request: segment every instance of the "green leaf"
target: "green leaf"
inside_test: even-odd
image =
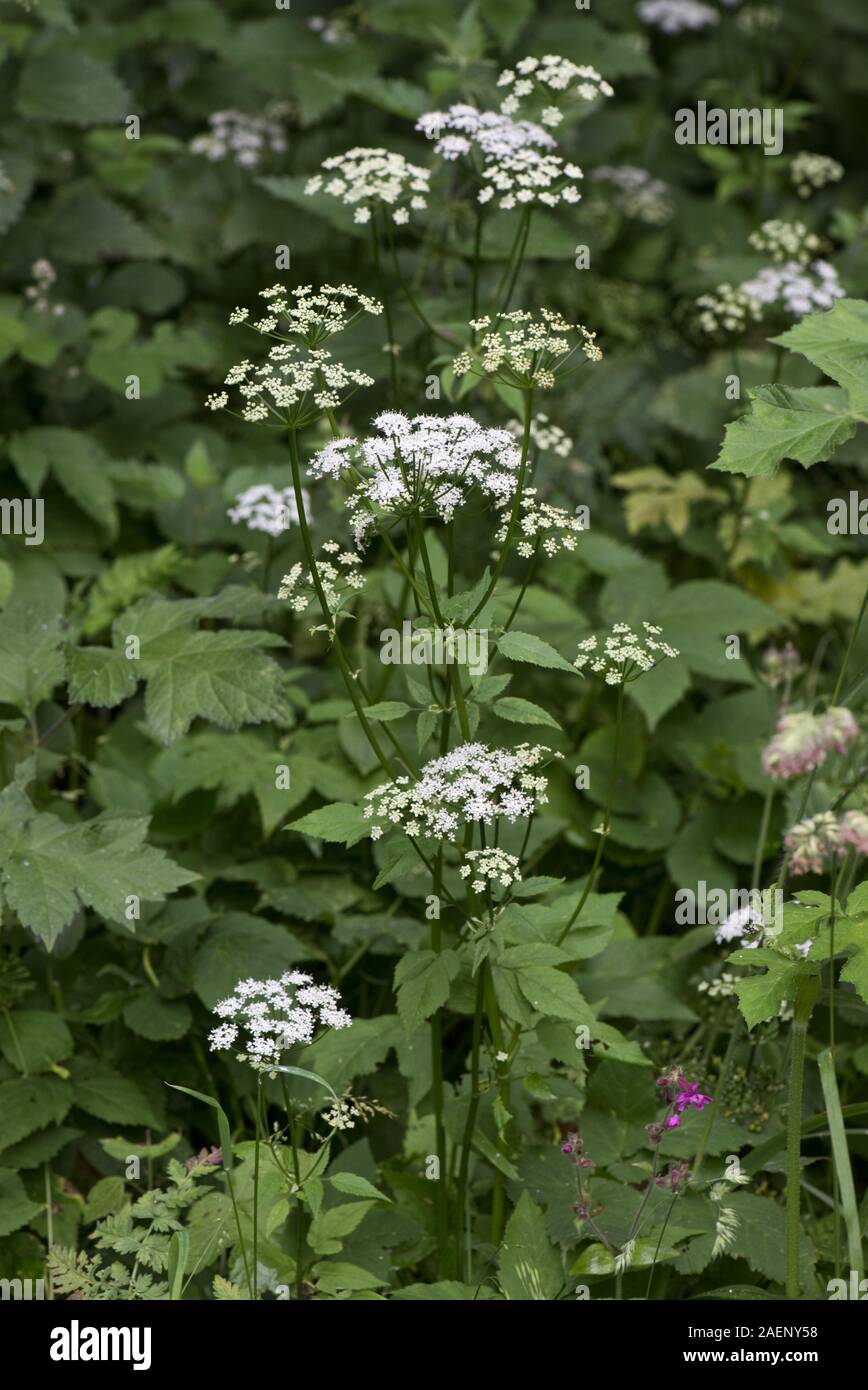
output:
[[[798,965],[782,962],[766,970],[765,974],[751,976],[736,982],[734,987],[739,1000],[739,1005],[749,1029],[778,1015],[782,1003],[791,1002],[794,997],[796,982],[799,972]],[[757,953],[751,951],[752,958]]]
[[[193,985],[201,1001],[209,1008],[232,993],[239,980],[252,977],[262,979],[277,978],[308,954],[296,937],[283,926],[247,913],[235,912],[225,914],[208,932],[197,951],[193,968]]]
[[[107,1121],[156,1129],[161,1129],[161,1122],[151,1103],[139,1086],[108,1065],[94,1058],[75,1058],[70,1065],[76,1105],[90,1114]]]
[[[227,1173],[231,1172],[234,1162],[234,1148],[232,1140],[231,1130],[226,1113],[216,1100],[199,1091],[172,1083],[165,1083],[169,1088],[187,1095],[205,1104],[217,1112],[219,1145],[222,1153],[222,1168]]]
[[[285,828],[332,842],[340,843],[350,846],[367,835],[369,826],[360,809],[353,804],[337,802],[309,813]]]
[[[547,711],[530,701],[518,697],[506,696],[496,701],[491,707],[493,713],[499,717],[510,722],[528,725],[540,725],[550,727],[560,731],[561,726]]]
[[[19,473],[31,487],[40,486],[49,470],[60,486],[83,512],[105,528],[111,536],[116,533],[118,521],[115,503],[115,490],[108,473],[108,457],[95,439],[85,432],[49,426],[34,428],[12,437],[9,446],[9,454]]]
[[[111,708],[130,698],[136,691],[138,680],[135,662],[127,659],[115,649],[92,646],[69,649],[67,660],[67,674],[70,701],[103,708]]]
[[[458,973],[459,961],[454,951],[448,950],[437,953],[430,950],[418,950],[404,956],[395,969],[395,980],[398,1013],[408,1033],[428,1018],[447,1002],[451,982]]]
[[[56,687],[64,678],[65,667],[60,626],[58,620],[33,613],[27,605],[9,610],[0,615],[0,703],[7,703],[26,713],[33,713],[39,704],[49,698]]]
[[[74,1101],[72,1086],[56,1077],[48,1075],[31,1078],[26,1078],[0,1083],[0,1148],[5,1149],[48,1125],[59,1124],[64,1120]]]
[[[143,993],[124,1008],[123,1017],[126,1026],[140,1036],[153,1041],[172,1041],[183,1037],[190,1029],[192,1017],[189,1007],[181,1000],[165,1000],[152,989]]]
[[[366,708],[365,713],[368,718],[383,722],[391,722],[402,718],[410,712],[410,707],[405,703],[398,701],[383,701]]]
[[[72,1036],[65,1022],[58,1015],[40,1010],[17,1010],[11,1013],[5,1010],[0,1015],[0,1050],[9,1064],[26,1075],[49,1070],[54,1064],[71,1055],[74,1047]]]
[[[868,411],[868,301],[842,298],[829,311],[806,315],[791,328],[771,341],[800,353],[847,391],[851,407],[858,412]]]
[[[336,1254],[342,1249],[345,1238],[355,1231],[367,1215],[378,1204],[371,1201],[360,1201],[343,1204],[321,1211],[311,1223],[307,1237],[309,1245],[316,1253],[325,1255]]]
[[[512,1300],[552,1301],[563,1287],[564,1279],[561,1261],[548,1236],[545,1217],[528,1192],[523,1191],[507,1225],[498,1258],[498,1278],[505,1298]]]
[[[390,1202],[390,1198],[378,1191],[376,1187],[365,1178],[357,1174],[349,1172],[339,1172],[330,1176],[328,1180],[335,1189],[344,1194],[364,1198],[370,1198],[377,1201]]]
[[[772,476],[785,458],[793,459],[807,468],[820,461],[825,461],[834,450],[851,438],[857,423],[845,414],[848,402],[843,393],[835,388],[809,388],[800,390],[770,384],[750,392],[752,408],[749,413],[727,426],[724,443],[718,458],[710,467],[718,470],[760,477]]]
[[[530,965],[517,968],[516,979],[519,989],[535,1010],[550,1017],[561,1018],[574,1022],[583,1022],[587,1017],[589,1012],[587,1003],[583,999],[574,981],[566,973],[547,965]]]
[[[163,852],[148,845],[145,839],[149,823],[146,817],[103,814],[89,821],[68,823],[50,814],[38,812],[18,788],[10,785],[0,795],[0,875],[8,901],[24,925],[29,928],[50,948],[81,906],[89,907],[109,920],[129,925],[128,898],[157,902],[198,876],[174,864]]]
[[[500,654],[512,660],[531,664],[546,668],[566,671],[578,676],[576,669],[568,662],[562,658],[554,648],[534,634],[511,631],[498,638],[498,650]]]
[[[34,45],[21,73],[16,98],[16,107],[21,115],[31,120],[56,122],[60,125],[87,126],[121,121],[130,109],[131,98],[127,89],[109,68],[70,42],[67,36]]]
[[[8,1168],[0,1168],[0,1237],[6,1236],[32,1221],[38,1214],[44,1211],[44,1205],[31,1200],[19,1175]]]

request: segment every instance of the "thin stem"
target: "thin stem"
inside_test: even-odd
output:
[[[398,400],[398,392],[396,348],[388,283],[382,271],[376,213],[370,218],[373,257],[375,271],[382,296],[388,341],[386,346],[389,358],[390,382],[393,401],[397,406]]]
[[[560,946],[578,919],[592,890],[600,865],[610,828],[610,821],[616,784],[624,703],[625,683],[621,681],[619,688],[615,727],[614,745],[603,822],[598,832],[599,838],[594,860],[581,897],[573,913],[556,940],[556,944]]]
[[[480,1099],[479,1090],[479,1072],[480,1050],[485,994],[485,972],[484,963],[479,967],[473,1021],[471,1056],[470,1097],[462,1143],[461,1161],[458,1178],[458,1207],[459,1231],[464,1230],[469,1168],[473,1137]],[[472,1276],[471,1245],[469,1230],[464,1243],[464,1278],[469,1281]],[[462,1248],[462,1239],[459,1235],[459,1252]]]
[[[518,522],[528,462],[534,393],[533,386],[525,389],[524,404],[524,418],[521,457],[514,500],[507,531],[500,554],[488,585],[483,596],[466,620],[466,626],[471,627],[478,614],[482,611],[494,592],[507,561]]]
[[[257,1073],[257,1088],[255,1098],[255,1137],[254,1170],[253,1223],[253,1301],[258,1300],[258,1217],[261,1127],[261,1077]]]
[[[801,1171],[800,1151],[805,1057],[808,1025],[817,995],[818,983],[816,976],[802,976],[796,983],[792,1029],[792,1046],[787,1121],[786,1227],[787,1237],[786,1266],[787,1270],[786,1289],[788,1299],[799,1299],[800,1292],[799,1253]]]

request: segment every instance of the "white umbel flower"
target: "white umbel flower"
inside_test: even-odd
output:
[[[249,530],[260,530],[275,538],[288,530],[291,524],[298,522],[298,510],[293,488],[276,489],[269,484],[258,484],[247,488],[237,496],[235,506],[228,511],[229,518],[234,524],[244,523]],[[306,507],[308,500],[304,493]]]
[[[498,505],[513,497],[521,452],[512,434],[505,429],[485,428],[466,415],[408,417],[398,412],[384,412],[372,421],[377,433],[362,440],[341,439],[330,442],[314,456],[308,469],[311,477],[349,478],[356,484],[347,502],[357,545],[361,545],[379,516],[406,517],[410,515],[435,516],[447,522],[475,488]]]
[[[602,350],[596,345],[595,335],[581,324],[570,324],[559,312],[542,308],[535,313],[518,310],[497,314],[494,319],[488,316],[470,321],[470,328],[482,335],[479,341],[454,359],[454,372],[460,376],[469,373],[496,377],[509,385],[550,389],[558,378],[570,365],[569,359],[578,351],[593,363],[602,359]]]
[[[669,35],[687,31],[696,31],[719,23],[719,14],[715,9],[699,0],[641,0],[637,7],[637,12],[641,20],[647,25]]]
[[[343,154],[326,159],[320,167],[324,172],[308,179],[304,191],[308,196],[321,192],[338,199],[346,205],[355,209],[355,221],[369,222],[372,211],[381,206],[389,210],[398,226],[408,220],[410,210],[421,211],[426,207],[429,191],[430,171],[407,160],[403,155],[380,148],[356,147]]]
[[[563,756],[542,745],[523,744],[513,750],[493,749],[481,743],[467,743],[424,765],[415,781],[404,775],[367,793],[362,813],[371,823],[371,838],[376,839],[395,826],[409,836],[453,841],[461,825],[482,823],[488,825],[500,817],[510,822],[531,817],[537,808],[547,802],[547,778],[535,771],[552,759]]]
[[[280,1066],[283,1054],[297,1044],[312,1043],[317,1029],[329,1027],[339,1029],[351,1026],[352,1018],[340,1005],[341,995],[334,987],[314,984],[311,975],[293,969],[277,979],[239,981],[231,995],[214,1006],[213,1012],[224,1021],[208,1034],[211,1051],[223,1051],[235,1046],[237,1059],[262,1072],[273,1072]]]
[[[558,55],[547,54],[541,58],[527,57],[521,60],[513,68],[502,70],[496,85],[507,89],[507,94],[501,104],[500,112],[513,116],[524,104],[543,105],[541,119],[544,126],[556,127],[563,119],[560,101],[565,97],[585,103],[614,95],[612,87],[595,68],[589,65],[578,65],[571,60]]]
[[[507,115],[480,111],[470,105],[456,104],[446,110],[425,113],[415,127],[434,142],[434,152],[450,162],[466,156],[481,183],[477,198],[482,205],[495,200],[503,211],[539,202],[552,208],[562,202],[577,203],[581,196],[578,185],[583,176],[581,168],[557,155],[557,143],[541,126],[529,121],[514,121]]]
[[[539,547],[549,558],[564,550],[570,552],[577,549],[577,537],[585,528],[582,521],[562,507],[538,501],[536,489],[526,488],[522,494],[518,523],[518,533],[516,539],[516,549],[523,558],[530,558]],[[502,544],[506,540],[509,528],[509,516],[504,519],[495,539]]]
[[[262,116],[251,115],[237,110],[226,110],[213,113],[208,117],[209,131],[194,137],[190,144],[191,151],[213,162],[220,162],[230,157],[242,168],[256,168],[265,153],[283,154],[289,147],[283,127],[274,117],[284,112],[282,106],[273,106]]]
[[[643,621],[643,632],[640,636],[624,623],[615,623],[608,638],[600,639],[594,634],[578,643],[578,654],[573,664],[580,671],[587,670],[602,677],[606,684],[615,685],[631,682],[652,669],[664,659],[678,657],[679,651],[660,639],[661,633],[660,627]]]

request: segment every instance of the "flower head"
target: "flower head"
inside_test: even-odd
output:
[[[792,160],[790,166],[791,181],[800,197],[807,198],[814,192],[830,183],[839,181],[843,177],[844,167],[834,159],[824,155],[800,152]]]
[[[429,191],[430,171],[407,160],[403,155],[380,148],[356,147],[341,155],[328,158],[320,165],[324,172],[308,179],[304,190],[307,195],[323,192],[354,208],[356,221],[365,224],[379,207],[392,210],[393,221],[400,225],[408,220],[410,210],[417,211],[426,208]]]
[[[498,883],[504,888],[509,888],[512,883],[520,881],[519,858],[498,848],[491,848],[467,851],[464,855],[464,862],[459,871],[461,877],[465,879],[473,877],[470,885],[474,892],[482,892],[488,887]]]
[[[500,108],[501,113],[512,116],[525,104],[543,107],[541,118],[543,125],[554,128],[563,121],[562,99],[567,98],[585,103],[614,95],[613,89],[595,68],[589,65],[578,65],[571,60],[558,55],[548,54],[541,58],[527,57],[500,73],[497,86],[508,90]]]
[[[285,131],[276,116],[284,114],[284,108],[275,103],[262,115],[252,115],[236,110],[227,110],[211,113],[208,118],[209,131],[194,137],[190,144],[191,151],[213,162],[219,162],[231,157],[241,168],[256,168],[265,153],[284,154],[288,147]]]
[[[231,325],[246,323],[257,332],[281,342],[293,337],[311,347],[317,347],[330,338],[343,331],[363,313],[378,315],[383,313],[383,304],[348,284],[313,286],[304,284],[289,291],[280,282],[259,292],[266,302],[261,319],[250,322],[250,310],[237,306],[228,319]]]
[[[335,541],[327,541],[322,544],[316,567],[331,621],[329,632],[333,633],[338,617],[345,613],[356,594],[364,588],[365,579],[359,569],[360,561],[358,554],[345,550]],[[292,611],[298,614],[304,613],[314,602],[316,595],[313,573],[298,561],[283,578],[278,594],[279,599],[288,601]],[[323,630],[318,627],[311,631]]]
[[[784,843],[787,851],[790,872],[796,875],[821,872],[831,859],[842,852],[838,821],[832,812],[828,811],[800,821],[787,832]]]
[[[601,675],[607,685],[617,685],[631,682],[666,658],[674,658],[680,655],[679,650],[660,640],[661,630],[659,626],[642,622],[643,633],[639,636],[625,623],[615,623],[609,636],[603,641],[594,634],[578,643],[578,654],[572,664],[582,672],[586,667],[594,674]]]
[[[573,552],[577,547],[577,535],[585,530],[583,522],[564,508],[537,500],[537,489],[525,488],[521,498],[516,549],[523,558],[531,558],[538,548],[546,555],[551,557],[564,550]],[[495,538],[501,544],[506,541],[509,528],[509,517],[505,515]]]
[[[470,328],[482,335],[478,344],[471,346],[454,359],[455,375],[475,374],[493,376],[507,384],[524,388],[534,387],[549,389],[554,386],[556,379],[568,369],[569,360],[577,350],[592,363],[601,360],[602,354],[593,334],[581,324],[571,325],[559,312],[543,308],[536,313],[517,310],[471,321]]]
[[[482,427],[467,415],[407,417],[397,412],[384,412],[372,421],[376,433],[360,441],[349,437],[330,442],[312,458],[308,471],[313,478],[348,477],[355,484],[347,502],[357,545],[361,545],[379,516],[406,517],[411,515],[436,516],[447,522],[475,489],[500,506],[513,497],[521,454],[515,439],[508,430]]]
[[[619,210],[627,217],[652,225],[662,225],[669,221],[673,213],[673,206],[667,185],[640,167],[630,165],[604,166],[595,169],[591,176],[596,181],[610,182],[615,191],[614,201]]]
[[[466,743],[424,765],[416,781],[403,775],[366,793],[363,814],[371,823],[371,838],[376,839],[393,826],[399,826],[407,836],[454,840],[461,824],[490,823],[501,817],[510,823],[533,816],[537,807],[547,802],[547,778],[537,771],[553,757],[563,756],[542,745],[523,744],[512,750],[494,749],[480,743]]]
[[[237,1047],[237,1060],[245,1062],[258,1071],[277,1071],[283,1054],[298,1043],[311,1043],[317,1028],[328,1027],[339,1029],[351,1026],[351,1016],[339,1006],[341,996],[334,987],[314,984],[311,976],[299,971],[285,972],[279,979],[239,981],[232,995],[215,1005],[213,1012],[223,1021],[209,1033],[210,1050],[219,1051]]]
[[[784,713],[780,716],[775,733],[762,754],[763,770],[773,780],[788,780],[814,770],[823,764],[830,751],[840,754],[846,752],[858,735],[858,726],[850,711],[842,707],[833,707],[818,717],[806,711]]]
[[[859,855],[868,856],[868,815],[864,811],[850,810],[842,814],[839,822],[838,833],[840,844],[853,847]]]
[[[717,24],[719,20],[719,13],[710,6],[697,0],[640,0],[636,10],[644,23],[667,34],[674,34],[684,31],[693,31]]]
[[[476,198],[483,205],[495,199],[503,211],[539,202],[551,208],[561,202],[576,203],[581,197],[577,184],[583,178],[582,170],[556,153],[557,143],[543,127],[527,120],[513,120],[509,115],[480,111],[468,104],[456,104],[445,110],[426,113],[418,120],[416,129],[434,141],[434,152],[450,163],[465,157],[481,184]]]
[[[291,523],[298,523],[298,512],[295,494],[293,488],[276,489],[269,484],[260,484],[249,487],[237,496],[235,506],[228,511],[229,518],[234,524],[244,523],[249,530],[257,530],[265,532],[273,537],[279,536],[290,527]]]

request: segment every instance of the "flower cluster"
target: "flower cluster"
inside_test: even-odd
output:
[[[51,300],[52,288],[57,278],[57,273],[52,263],[47,258],[41,258],[32,263],[31,269],[32,283],[25,288],[24,295],[34,309],[40,314],[61,317],[66,311],[66,305]]]
[[[841,853],[839,823],[833,812],[827,811],[802,820],[792,827],[787,833],[784,840],[790,872],[796,875],[821,872],[830,859]]]
[[[325,541],[320,548],[327,558],[320,557],[315,565],[332,622],[346,609],[349,600],[364,587],[365,580],[359,569],[361,561],[357,554],[345,550],[335,541]],[[298,561],[284,577],[278,592],[279,599],[288,601],[293,612],[300,615],[309,608],[315,598],[314,575]]]
[[[253,116],[237,110],[228,110],[212,113],[208,118],[210,130],[197,136],[191,141],[190,148],[193,153],[202,155],[212,162],[217,162],[231,156],[240,167],[256,168],[264,152],[279,154],[285,153],[288,147],[286,136],[282,127],[274,117],[285,112],[284,106],[272,106],[263,116]]]
[[[699,993],[706,993],[709,999],[722,999],[732,997],[735,993],[736,977],[730,972],[724,971],[714,979],[710,981],[706,980],[701,981],[697,987]]]
[[[737,908],[728,915],[715,931],[715,940],[719,945],[748,936],[754,938],[747,943],[748,947],[756,947],[759,943],[759,936],[766,924],[764,913],[761,907],[753,903],[748,903]]]
[[[712,1097],[701,1093],[696,1082],[688,1082],[681,1072],[674,1071],[657,1079],[656,1084],[661,1089],[663,1097],[671,1109],[665,1121],[665,1129],[673,1129],[679,1127],[685,1110],[692,1108],[699,1110],[712,1103]]]
[[[403,775],[366,793],[363,815],[371,822],[371,839],[377,839],[392,826],[400,826],[407,836],[454,840],[460,824],[490,823],[501,816],[511,823],[531,817],[538,806],[547,803],[547,779],[534,771],[553,757],[562,757],[543,745],[522,744],[511,750],[495,749],[471,741],[424,765],[416,782]]]
[[[759,320],[761,316],[759,303],[739,287],[724,282],[713,291],[698,297],[696,303],[698,314],[698,325],[701,331],[711,336],[723,334],[741,334],[751,322]]]
[[[230,996],[216,1004],[213,1011],[223,1022],[209,1033],[211,1051],[222,1051],[237,1045],[237,1059],[249,1064],[257,1071],[274,1071],[279,1067],[282,1054],[298,1043],[311,1043],[317,1027],[345,1028],[352,1024],[351,1016],[339,1006],[341,996],[334,987],[314,984],[310,975],[294,970],[285,973],[278,979],[240,981]]]
[[[785,838],[790,871],[795,874],[821,873],[833,858],[843,856],[852,847],[860,857],[868,854],[868,815],[864,811],[850,810],[837,817],[833,812],[828,811],[800,821],[789,830]]]
[[[356,484],[347,504],[352,510],[351,520],[357,545],[361,545],[379,515],[402,517],[412,514],[435,515],[447,522],[474,487],[500,505],[514,494],[516,474],[520,463],[520,451],[512,434],[505,429],[485,428],[466,415],[408,417],[398,412],[384,412],[372,421],[379,433],[360,441],[350,437],[330,442],[312,458],[308,471],[313,478],[350,476]]]
[[[719,14],[715,9],[699,0],[641,0],[636,9],[640,19],[647,25],[667,34],[674,34],[684,31],[695,31],[719,23]]]
[[[281,342],[270,349],[265,363],[257,367],[247,359],[231,368],[225,379],[225,386],[237,386],[245,403],[240,417],[251,424],[272,418],[282,427],[297,427],[316,418],[320,413],[337,408],[354,387],[373,385],[373,377],[338,362],[325,348],[310,349],[291,342]],[[205,403],[209,409],[218,410],[226,407],[230,398],[226,391],[210,394]]]
[[[795,262],[800,265],[807,265],[821,248],[821,239],[800,221],[789,223],[776,218],[765,222],[748,236],[749,244],[755,249],[769,253],[773,261],[777,264]]]
[[[837,182],[843,177],[844,169],[840,163],[831,157],[805,152],[801,152],[792,159],[790,166],[790,177],[798,195],[803,198],[808,198],[815,191],[833,182]]]
[[[383,313],[383,304],[347,284],[320,286],[316,292],[311,285],[298,286],[289,293],[283,285],[277,284],[258,292],[267,302],[267,311],[264,317],[248,325],[259,333],[280,338],[296,336],[309,346],[314,347],[343,331],[364,312],[374,315]],[[246,323],[250,317],[250,310],[237,306],[228,319],[231,325]]]
[[[515,546],[522,558],[531,558],[538,546],[549,556],[554,556],[562,550],[572,551],[576,549],[576,535],[585,529],[583,522],[564,508],[538,501],[536,488],[525,488],[521,499],[519,519],[520,538]],[[507,539],[510,518],[505,516],[495,538],[500,544]]]
[[[257,484],[246,489],[236,497],[236,505],[227,512],[229,518],[234,524],[244,523],[249,530],[263,531],[273,537],[279,536],[298,520],[298,509],[293,488],[276,489],[269,484]]]
[[[798,316],[831,307],[836,299],[842,298],[845,292],[840,284],[836,270],[826,261],[818,260],[805,267],[794,261],[766,268],[740,286],[741,292],[749,297],[758,306],[780,304],[786,312]]]
[[[617,207],[625,216],[652,225],[660,225],[669,221],[673,213],[673,206],[667,185],[640,167],[629,165],[610,166],[604,165],[594,170],[591,176],[595,181],[604,181],[612,184],[616,191],[615,200]]]
[[[832,707],[818,717],[807,711],[784,712],[779,718],[775,733],[763,752],[762,761],[764,771],[773,781],[788,780],[820,767],[830,752],[844,754],[858,736],[858,726],[851,712],[843,707]]]
[[[503,114],[514,115],[526,99],[535,98],[545,105],[540,118],[544,126],[555,127],[564,119],[557,102],[564,93],[585,102],[591,102],[601,96],[610,97],[614,94],[611,86],[596,69],[589,65],[578,65],[564,57],[549,54],[541,58],[527,57],[519,61],[513,69],[505,69],[499,75],[497,86],[510,89],[500,108]]]
[[[591,672],[602,675],[606,684],[616,685],[633,681],[643,673],[651,670],[665,658],[676,658],[680,653],[673,646],[659,640],[661,628],[643,621],[644,635],[637,635],[626,623],[613,624],[612,632],[601,645],[598,636],[591,635],[578,644],[578,654],[572,664],[581,672],[588,664]]]
[[[354,208],[354,221],[361,224],[368,223],[374,210],[379,206],[392,210],[392,219],[398,226],[409,222],[411,210],[420,211],[426,208],[429,191],[430,171],[409,162],[403,155],[380,148],[356,147],[341,155],[326,159],[321,166],[328,176],[317,174],[307,181],[304,192],[310,196],[321,191]]]
[[[499,195],[499,208],[506,210],[538,201],[548,206],[555,206],[560,202],[577,203],[581,196],[576,184],[583,176],[580,168],[555,154],[556,142],[542,127],[529,121],[516,121],[505,115],[492,112],[482,112],[470,105],[456,104],[446,110],[426,113],[417,122],[416,129],[435,141],[434,152],[450,162],[468,155],[482,184],[477,196],[483,205]]]
[[[551,422],[547,414],[539,412],[531,419],[530,438],[535,448],[541,452],[550,452],[561,458],[567,458],[572,451],[573,441],[561,427]],[[518,439],[522,437],[522,424],[518,421],[514,421],[508,426]]]
[[[790,687],[803,668],[800,655],[792,643],[787,642],[782,649],[771,645],[762,655],[762,680],[773,690],[781,686]]]
[[[487,848],[482,850],[472,850],[465,853],[464,862],[459,872],[463,880],[475,875],[470,885],[474,892],[481,893],[488,886],[497,880],[505,889],[515,882],[521,881],[519,858],[498,848]]]
[[[600,361],[603,353],[596,343],[594,334],[582,325],[572,325],[558,312],[543,308],[536,314],[519,310],[498,314],[495,320],[487,316],[471,321],[470,328],[482,334],[480,342],[458,355],[453,364],[456,375],[474,374],[495,376],[511,385],[549,389],[554,386],[557,376],[565,371],[570,357],[578,350],[590,361]],[[570,341],[577,334],[577,341]]]

